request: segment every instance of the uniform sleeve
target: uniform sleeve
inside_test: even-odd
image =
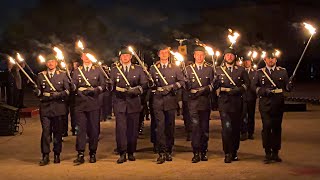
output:
[[[250,86],[250,79],[248,74],[244,69],[242,72],[243,83],[241,87],[243,93],[248,90],[249,90]]]
[[[63,77],[63,81],[64,91],[62,91],[62,96],[63,98],[68,96],[70,93],[70,84],[66,73],[64,73]]]
[[[181,88],[184,88],[185,86],[186,79],[184,75],[183,76],[183,72],[178,68],[175,68],[176,74],[176,83],[175,83],[173,88],[175,89],[173,90],[177,90]]]
[[[102,73],[99,69],[99,80],[97,88],[98,88],[100,93],[104,92],[106,89],[106,79],[103,73],[103,71]]]
[[[264,96],[266,91],[266,88],[261,86],[259,79],[259,71],[257,71],[251,84],[251,90],[256,93],[256,94],[260,96]]]
[[[78,70],[77,69],[73,71],[75,72],[72,73],[72,79],[73,83],[77,89],[79,86],[78,85],[78,81],[77,77],[78,71],[77,73]]]
[[[142,92],[146,91],[148,88],[148,79],[146,74],[142,68],[140,68],[140,86],[141,86],[143,91]]]
[[[284,69],[284,80],[285,90],[288,92],[292,91],[293,86],[291,86],[293,85],[289,83],[289,79],[287,71]]]

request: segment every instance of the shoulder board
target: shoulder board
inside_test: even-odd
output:
[[[172,64],[170,64],[172,63],[168,64],[168,68],[172,68]]]
[[[239,68],[236,64],[234,67],[235,69],[239,69]]]
[[[279,70],[286,70],[286,69],[280,66],[277,66],[276,69]]]
[[[204,63],[204,67],[212,66],[210,63],[206,62]]]
[[[57,75],[60,74],[61,71],[60,70],[56,70],[56,73]]]
[[[83,66],[79,66],[79,67],[82,71],[83,67]]]
[[[39,72],[38,74],[42,74],[46,75],[47,73],[47,71],[41,71],[43,72]]]
[[[160,63],[158,63],[157,65],[156,63],[157,68],[160,68]]]
[[[135,69],[135,66],[139,66],[135,64],[132,64],[130,67],[130,69]]]

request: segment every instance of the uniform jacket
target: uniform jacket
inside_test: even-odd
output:
[[[112,91],[113,96],[112,98],[114,111],[117,112],[121,112],[136,113],[141,111],[142,110],[141,99],[140,95],[136,96],[131,96],[124,92],[117,91],[115,87],[125,88],[129,88],[126,83],[125,80],[119,71],[116,66],[117,65],[119,68],[124,74],[125,75],[124,70],[122,65],[120,64],[115,64],[111,69],[111,71],[110,76],[113,83],[113,93]],[[133,64],[131,64],[130,69],[128,73],[125,77],[126,77],[130,84],[130,87],[133,88],[139,86],[140,86],[143,91],[146,91],[148,86],[148,81],[146,76],[141,66]]]
[[[106,84],[104,76],[100,69],[94,65],[92,65],[92,66],[88,72],[86,72],[82,65],[77,69],[74,70],[72,75],[73,83],[74,83],[76,87],[75,98],[75,110],[78,111],[92,111],[100,109],[100,105],[98,98],[99,94],[95,94],[94,96],[88,96],[84,95],[82,91],[79,90],[79,88],[87,88],[89,87],[86,83],[79,70],[80,69],[83,73],[88,82],[90,83],[93,88],[98,88],[100,89],[99,93],[101,93],[105,90],[106,86]]]
[[[41,92],[40,96],[40,114],[41,116],[52,117],[66,115],[67,113],[67,106],[66,101],[68,94],[69,96],[70,88],[68,80],[66,73],[60,70],[56,70],[52,78],[50,78],[47,71],[40,72],[37,77],[37,85]],[[53,90],[44,76],[45,74],[53,86],[56,90],[56,92],[61,92],[61,97],[57,99],[49,100],[50,101],[45,100],[44,94],[49,93],[54,93],[54,88]]]
[[[271,75],[267,68],[262,68],[258,70],[256,74],[253,82],[251,86],[252,90],[256,92],[259,98],[259,110],[265,112],[278,113],[276,112],[282,113],[284,109],[284,97],[283,93],[272,94],[268,95],[265,93],[266,89],[276,89],[276,88],[281,89],[284,91],[291,91],[291,88],[289,86],[289,82],[288,75],[286,69],[278,66],[276,67],[275,67],[274,71]],[[265,71],[274,82],[276,85],[276,87],[274,87],[263,72],[264,69]]]
[[[164,82],[161,78],[159,74],[156,70],[154,66],[157,66],[159,70],[168,83],[168,85],[174,85],[173,92],[172,92],[166,95],[162,95],[155,93],[155,90],[153,90],[153,108],[156,110],[162,110],[166,111],[176,109],[178,108],[178,100],[175,91],[185,86],[185,78],[180,68],[177,66],[173,64],[168,63],[167,67],[165,68],[161,67],[160,63],[155,64],[155,65],[150,67],[150,73],[155,82],[155,86],[154,88],[166,86]]]
[[[242,112],[243,100],[243,94],[249,87],[250,89],[250,82],[248,74],[243,67],[242,67],[235,65],[233,67],[233,71],[231,72],[228,71],[225,65],[216,68],[217,72],[216,73],[217,77],[214,83],[214,88],[220,90],[220,91],[218,98],[218,107],[219,111],[230,112]],[[227,77],[225,73],[223,72],[222,68],[224,68],[236,85],[241,91],[242,93],[237,94],[232,96],[229,92],[225,92],[221,91],[222,88],[233,88],[235,87]]]
[[[244,100],[247,101],[256,101],[257,96],[255,91],[252,90],[252,88],[248,88],[246,92],[244,94]],[[249,74],[247,70],[246,71],[248,74],[250,82],[250,84],[252,83],[255,77],[256,72],[257,71],[251,68],[249,71]]]
[[[187,67],[187,87],[186,85],[188,92],[188,103],[190,110],[210,110],[211,108],[211,101],[212,85],[214,77],[214,73],[213,69],[209,64],[205,63],[204,63],[201,70],[198,70],[198,69],[195,63]],[[194,94],[190,93],[191,88],[192,89],[196,89],[200,88],[200,86],[197,80],[196,76],[191,67],[192,66],[198,77],[202,85],[202,87],[209,86],[211,91],[207,93],[197,97],[194,97]]]

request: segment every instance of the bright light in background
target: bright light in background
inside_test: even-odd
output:
[[[45,63],[45,58],[41,55],[39,55],[38,58],[40,62],[41,63]]]
[[[306,23],[303,23],[305,28],[308,30],[311,35],[314,35],[316,33],[316,29],[310,24]]]
[[[22,56],[18,53],[17,54],[17,59],[21,62],[25,61],[24,60]]]
[[[82,51],[84,48],[84,47],[83,43],[79,40],[77,43],[77,45]]]
[[[9,62],[13,64],[16,64],[15,60],[10,56],[8,56]]]
[[[214,52],[212,48],[208,46],[205,46],[205,48],[208,54],[212,56],[214,55]]]
[[[86,53],[86,56],[94,63],[98,62],[97,61],[97,60],[92,54],[88,53]]]
[[[56,53],[56,58],[59,60],[64,60],[64,57],[62,52],[59,48],[55,47],[53,49]]]

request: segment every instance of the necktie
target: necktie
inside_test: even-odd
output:
[[[271,75],[273,74],[274,70],[272,69],[269,70],[269,71]]]
[[[124,67],[125,72],[124,72],[127,77],[129,69],[128,66],[124,66],[125,68]]]
[[[231,73],[232,71],[232,67],[228,67],[228,69]]]
[[[162,68],[165,69],[166,67],[166,65],[163,65]]]
[[[50,73],[50,78],[53,78],[53,73]]]
[[[89,67],[86,67],[86,72],[90,71],[89,70]]]
[[[198,70],[202,70],[202,66],[198,66]]]

